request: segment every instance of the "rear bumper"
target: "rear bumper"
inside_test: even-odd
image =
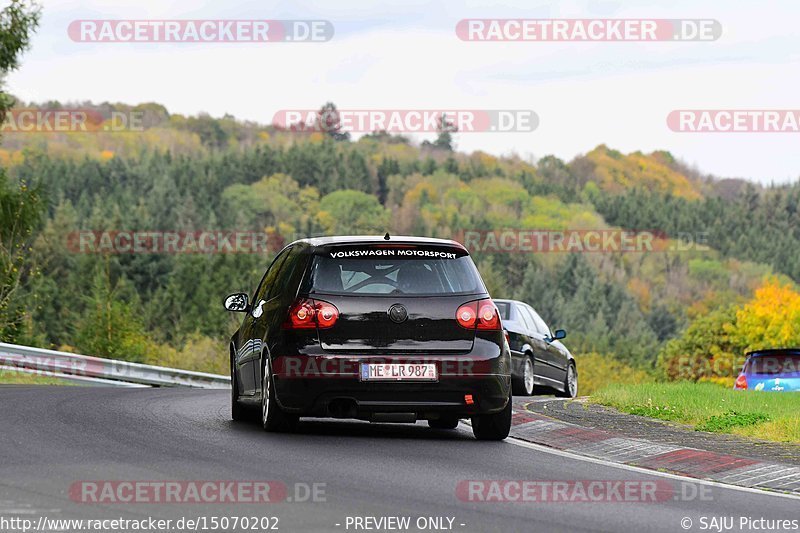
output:
[[[510,358],[507,354],[483,359],[474,355],[425,357],[413,356],[334,356],[310,355],[273,357],[273,375],[277,402],[285,410],[301,416],[361,418],[370,419],[377,413],[415,413],[417,419],[437,418],[441,415],[464,417],[499,412],[506,406],[510,395]],[[380,382],[362,381],[359,376],[360,363],[414,362],[436,363],[438,380],[434,382]],[[467,395],[471,395],[472,403],[468,403]]]

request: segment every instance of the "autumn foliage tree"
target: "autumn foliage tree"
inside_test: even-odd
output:
[[[696,381],[702,379],[720,377],[730,377],[743,359],[743,348],[730,333],[735,327],[736,309],[733,305],[715,310],[691,323],[679,338],[668,341],[660,353],[658,359],[658,365],[666,378],[670,380],[685,380]]]
[[[800,347],[800,294],[792,284],[773,277],[755,292],[755,297],[743,307],[737,310],[735,327],[730,333],[736,345],[742,346],[747,350],[775,348]]]
[[[770,277],[756,290],[753,298],[742,306],[733,306],[717,309],[691,323],[681,336],[668,342],[659,355],[659,366],[667,378],[673,380],[685,379],[690,380],[721,378],[730,378],[738,372],[747,351],[770,348],[800,347],[800,294],[790,282],[781,282],[777,277]]]

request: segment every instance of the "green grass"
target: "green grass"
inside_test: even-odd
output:
[[[0,384],[42,385],[70,385],[69,381],[52,377],[36,375],[10,371],[0,371]]]
[[[724,433],[731,433],[773,441],[800,443],[800,393],[769,393],[750,391],[737,391],[711,383],[674,383],[613,384],[598,391],[590,398],[592,402],[613,407],[623,412],[644,416],[689,424],[697,430]]]
[[[739,413],[735,411],[729,411],[720,416],[714,415],[696,425],[695,428],[700,431],[719,432],[729,433],[733,428],[753,426],[761,423],[770,421],[769,415],[762,413]]]

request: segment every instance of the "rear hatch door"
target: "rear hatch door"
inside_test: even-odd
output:
[[[332,352],[384,354],[407,353],[466,353],[472,349],[476,331],[461,327],[456,320],[456,312],[461,305],[484,296],[486,292],[477,270],[467,252],[461,247],[393,243],[334,246],[321,250],[314,259],[309,280],[309,297],[333,303],[339,311],[339,317],[333,327],[319,330],[319,339],[323,350]]]

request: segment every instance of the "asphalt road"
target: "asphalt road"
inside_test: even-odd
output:
[[[686,517],[694,521],[689,531],[701,531],[701,517],[734,517],[738,532],[739,518],[798,519],[800,500],[717,487],[705,487],[703,496],[689,494],[698,486],[680,481],[571,458],[513,444],[475,441],[467,427],[452,431],[431,430],[424,424],[402,425],[320,420],[303,421],[296,434],[266,434],[257,424],[235,423],[228,418],[228,394],[223,391],[198,391],[182,389],[139,389],[0,386],[0,519],[45,517],[60,519],[162,518],[176,520],[183,517],[277,516],[279,531],[355,531],[353,517],[409,516],[413,532],[419,517],[452,517],[452,532],[502,531],[685,531],[680,522]],[[318,493],[317,502],[287,502],[264,504],[225,504],[79,503],[70,497],[69,487],[82,480],[272,480],[287,484],[290,497],[305,494],[303,487],[324,483],[324,497]],[[660,502],[528,503],[466,502],[456,494],[462,480],[633,480],[667,482],[675,491]],[[8,522],[2,531],[13,531]]]

